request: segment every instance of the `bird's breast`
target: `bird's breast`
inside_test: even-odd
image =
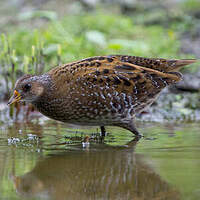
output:
[[[142,110],[149,104],[153,101],[154,96],[150,98],[144,96],[142,99],[133,94],[122,93],[112,90],[108,88],[110,90],[96,90],[88,92],[77,92],[75,96],[72,92],[69,96],[67,96],[62,98],[46,99],[38,101],[34,104],[39,111],[46,116],[50,118],[64,122],[85,125],[96,125],[100,124],[105,125],[114,124],[122,120],[131,119],[134,115]]]

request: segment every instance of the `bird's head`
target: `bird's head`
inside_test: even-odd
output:
[[[9,105],[10,105],[16,102],[23,101],[32,103],[38,99],[44,92],[45,86],[45,81],[39,76],[27,75],[25,75],[23,76],[17,80],[12,97],[9,99],[8,104]]]

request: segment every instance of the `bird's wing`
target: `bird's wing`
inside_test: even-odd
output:
[[[148,68],[132,64],[127,62],[122,62],[117,59],[112,62],[103,61],[103,59],[100,63],[98,68],[96,61],[91,61],[90,66],[91,67],[87,67],[87,70],[83,69],[80,73],[76,73],[77,78],[79,78],[90,84],[114,87],[116,91],[121,92],[140,94],[145,94],[148,90],[148,93],[154,90],[160,90],[170,84],[177,82],[181,80],[181,74],[177,72],[171,73],[165,73]]]
[[[107,96],[111,98],[115,97],[120,95],[120,98],[127,98],[128,96],[132,98],[134,102],[137,102],[141,104],[141,102],[146,102],[155,98],[158,93],[165,87],[170,84],[178,82],[181,78],[181,74],[178,72],[172,72],[166,73],[155,70],[150,68],[144,67],[139,66],[128,62],[121,61],[117,58],[113,60],[113,57],[108,57],[96,57],[83,60],[58,67],[52,69],[49,73],[54,81],[55,88],[58,92],[57,96],[63,98],[69,97],[73,99],[77,99],[81,98],[86,104],[95,96],[98,96],[97,99],[102,97],[103,98]]]
[[[147,58],[135,56],[134,56],[115,55],[109,57],[112,57],[113,59],[117,59],[122,62],[126,62],[140,66],[144,67],[149,68],[163,72],[168,72],[179,71],[180,68],[186,65],[188,65],[196,62],[198,60],[194,59],[172,59],[154,58]]]
[[[62,85],[64,81],[73,82],[77,82],[73,84],[84,84],[89,86],[93,85],[97,85],[100,87],[104,87],[108,86],[111,87],[115,87],[115,91],[121,92],[123,91],[127,93],[139,93],[143,94],[146,91],[150,92],[160,90],[169,84],[171,84],[181,80],[181,74],[177,72],[166,73],[146,67],[139,66],[126,61],[122,61],[122,56],[104,56],[100,57],[96,57],[85,59],[80,61],[67,64],[60,67],[55,68],[49,72],[55,77],[58,84]]]
[[[174,72],[166,73],[147,67],[140,66],[126,61],[127,56],[100,56],[98,57],[94,57],[85,59],[80,61],[67,64],[53,69],[49,73],[57,79],[57,82],[60,78],[65,81],[66,78],[68,81],[77,80],[83,80],[92,84],[106,85],[110,85],[115,86],[121,89],[126,89],[130,86],[136,85],[138,87],[146,85],[146,89],[153,86],[155,87],[162,88],[169,84],[174,83],[181,80],[181,76],[180,73]]]

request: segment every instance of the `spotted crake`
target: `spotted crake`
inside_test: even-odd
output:
[[[168,85],[173,84],[181,80],[182,76],[178,71],[183,66],[194,63],[196,60],[192,59],[174,60],[169,60],[158,58],[145,58],[133,56],[119,55],[113,55],[109,56],[101,56],[89,58],[56,67],[44,74],[39,76],[33,75],[25,75],[16,82],[14,93],[8,104],[18,101],[24,101],[32,103],[41,113],[55,120],[82,125],[97,125],[101,127],[102,134],[106,134],[104,126],[117,126],[122,127],[132,132],[137,136],[141,136],[134,125],[134,118],[136,113],[139,113],[154,102],[160,91]]]

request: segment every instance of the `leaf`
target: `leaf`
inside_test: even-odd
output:
[[[57,53],[58,48],[58,44],[52,44],[48,45],[48,46],[44,48],[44,54],[46,55],[50,54]]]
[[[18,18],[20,19],[18,20],[28,20],[36,18],[45,18],[51,21],[56,20],[57,20],[57,16],[56,12],[50,11],[27,11],[29,12],[24,12],[19,14]]]
[[[101,46],[105,46],[106,45],[106,41],[105,36],[102,32],[94,30],[92,30],[87,32],[86,31],[85,35],[88,40]]]

